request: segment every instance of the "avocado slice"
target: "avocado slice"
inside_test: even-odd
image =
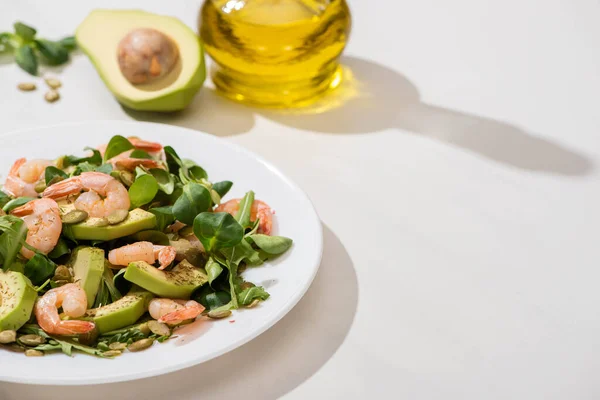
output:
[[[102,226],[94,226],[96,219],[92,218],[80,223],[72,225],[63,225],[63,230],[68,231],[75,239],[84,240],[97,240],[106,241],[130,235],[146,229],[152,229],[156,227],[156,215],[141,209],[135,209],[130,211],[128,217],[122,222],[114,225]]]
[[[76,40],[79,46],[90,59],[106,85],[123,105],[136,110],[155,111],[174,111],[183,109],[191,102],[194,96],[201,87],[206,77],[203,47],[198,36],[190,28],[174,17],[157,15],[139,10],[93,10],[76,30]],[[121,41],[133,30],[151,28],[167,36],[178,47],[179,57],[177,64],[167,75],[152,83],[132,84],[121,71],[117,55],[117,50]]]
[[[95,324],[101,334],[125,327],[134,324],[148,309],[148,304],[154,295],[135,286],[128,294],[113,303],[97,308],[88,310],[84,317],[92,320]]]
[[[86,294],[88,307],[93,305],[98,291],[104,270],[105,264],[105,253],[103,249],[84,246],[80,246],[75,249],[68,263],[73,269],[75,281],[83,288]]]
[[[29,279],[24,275],[18,272],[12,271],[0,272],[0,331],[9,330],[17,330],[22,326],[30,319],[34,304],[37,298],[37,293]]]
[[[160,297],[188,299],[194,290],[203,285],[209,280],[205,270],[194,266],[185,259],[170,271],[162,271],[151,265],[143,261],[133,262],[129,264],[124,275],[125,279],[151,292]]]

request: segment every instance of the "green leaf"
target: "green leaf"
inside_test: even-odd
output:
[[[50,65],[59,65],[63,64],[69,60],[69,52],[61,43],[43,39],[36,39],[35,43],[38,50],[42,55],[47,63]]]
[[[177,200],[173,206],[173,214],[175,215],[176,219],[188,225],[192,225],[197,215],[208,210],[211,204],[211,200],[210,193],[204,186],[194,182],[190,182],[183,187],[183,193]]]
[[[254,191],[248,191],[245,195],[240,201],[238,210],[235,216],[235,218],[244,229],[251,228],[252,224],[250,220],[251,214],[251,209],[254,202]]]
[[[264,300],[268,299],[270,295],[265,291],[263,287],[258,286],[255,286],[245,289],[240,293],[237,294],[239,304],[244,306],[248,305],[256,299]]]
[[[166,206],[164,207],[158,207],[149,209],[149,211],[156,216],[157,224],[157,230],[164,231],[166,227],[170,225],[175,221],[175,217],[171,206]]]
[[[233,263],[238,264],[245,260],[247,260],[249,264],[256,265],[262,264],[262,260],[261,260],[258,252],[252,248],[252,247],[246,240],[242,240],[233,247],[225,248],[221,249],[221,253],[225,256],[227,260]]]
[[[152,201],[156,195],[159,189],[159,186],[156,180],[152,175],[148,174],[144,174],[136,178],[136,179],[128,191],[131,203],[131,209],[137,208]]]
[[[202,212],[193,220],[193,229],[194,233],[204,246],[205,249],[210,252],[222,248],[233,247],[242,240],[244,232],[242,227],[229,213],[216,213]]]
[[[4,212],[9,213],[16,208],[17,208],[33,200],[36,200],[36,198],[30,197],[20,197],[15,199],[11,200],[5,204],[3,208],[2,208]]]
[[[134,147],[129,140],[124,137],[119,135],[114,135],[111,139],[108,144],[104,156],[104,160],[105,162],[118,155],[124,152],[129,150],[134,149]]]
[[[77,165],[76,169],[73,171],[72,176],[76,176],[81,174],[82,173],[87,172],[91,172],[95,171],[96,167],[96,166],[87,161],[81,163]]]
[[[0,191],[0,207],[4,207],[11,199],[11,198],[9,195],[2,191]]]
[[[65,156],[64,159],[66,165],[77,165],[86,162],[92,164],[99,165],[103,163],[102,157],[100,153],[97,149],[86,147],[84,150],[92,151],[92,155],[84,157],[79,157],[71,155]]]
[[[17,21],[13,25],[15,31],[18,36],[19,36],[26,42],[33,40],[37,32],[34,28],[27,25],[21,22]]]
[[[11,215],[8,215],[0,217],[0,229],[3,233],[0,237],[0,256],[2,256],[3,262],[3,269],[10,269],[17,255],[24,243],[27,231],[26,227],[23,220],[17,217]]]
[[[278,255],[283,253],[287,251],[293,244],[293,240],[289,238],[281,236],[272,236],[261,234],[253,234],[248,237],[261,249],[267,253],[273,255]]]
[[[69,36],[59,40],[59,43],[68,50],[71,51],[77,48],[77,45],[76,40],[74,36]]]
[[[109,163],[105,163],[107,164],[103,164],[98,167],[95,168],[95,171],[110,175],[110,174],[113,170],[113,168],[111,164]]]
[[[31,45],[25,44],[16,49],[15,54],[15,60],[19,67],[25,71],[32,75],[37,75],[38,69],[38,62],[33,49]]]
[[[205,269],[207,273],[209,281],[209,284],[212,285],[213,281],[220,275],[223,269],[219,263],[215,261],[211,256],[205,266]]]
[[[153,159],[151,155],[145,151],[139,149],[135,149],[130,155],[131,158],[144,159]]]
[[[160,190],[168,195],[172,194],[174,190],[175,186],[175,181],[174,176],[167,171],[163,169],[158,168],[154,168],[149,170],[149,171],[156,180],[159,186]]]
[[[56,264],[47,257],[39,253],[35,253],[33,257],[25,264],[24,271],[24,275],[30,279],[34,285],[38,285],[43,283],[47,279],[54,275],[54,272],[56,268]]]
[[[135,242],[145,241],[153,243],[153,244],[167,246],[171,244],[167,235],[161,231],[155,230],[145,230],[129,236],[130,239]]]
[[[56,246],[54,248],[48,255],[48,257],[52,259],[56,259],[62,256],[70,253],[70,249],[66,241],[61,237],[58,242]]]
[[[50,182],[56,183],[58,180],[62,180],[68,178],[68,175],[63,171],[54,166],[48,166],[45,170],[45,181],[46,185],[50,185]]]
[[[219,195],[222,198],[227,194],[233,185],[234,184],[230,181],[222,181],[213,184],[213,190],[215,190]]]
[[[184,168],[184,176],[187,176],[187,169],[184,165],[181,159],[176,152],[171,146],[165,146],[164,149],[167,161],[167,164],[170,172],[176,175],[180,174],[179,173],[180,169]]]
[[[186,178],[195,181],[199,182],[204,179],[208,179],[208,175],[204,169],[198,165],[194,161],[187,159],[183,160],[183,162],[187,170]]]

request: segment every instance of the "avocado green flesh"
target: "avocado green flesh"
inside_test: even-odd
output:
[[[199,38],[190,28],[174,17],[157,15],[139,10],[93,10],[76,30],[76,40],[79,46],[90,59],[106,85],[123,105],[136,110],[153,111],[174,111],[183,109],[190,103],[195,95],[202,86],[206,76],[203,48]],[[117,50],[119,43],[129,32],[141,28],[152,28],[168,36],[178,46],[180,61],[178,67],[161,79],[167,83],[150,86],[132,85],[122,73],[118,63]]]
[[[151,265],[143,261],[130,263],[127,268],[123,278],[151,292],[160,297],[187,299],[191,296],[192,292],[207,282],[208,278],[204,269],[195,267],[185,259],[170,271],[162,271]]]
[[[0,331],[9,330],[17,330],[22,326],[30,319],[34,304],[37,298],[37,294],[30,280],[21,273],[12,271],[0,272]]]
[[[98,248],[81,246],[75,249],[69,262],[70,265],[73,269],[75,281],[83,288],[86,294],[88,307],[92,306],[98,291],[104,270],[105,262],[105,254],[104,250]]]
[[[69,229],[73,237],[80,240],[97,240],[106,241],[130,235],[146,229],[152,229],[156,227],[156,219],[155,215],[144,210],[140,209],[135,209],[130,211],[128,216],[122,223],[100,227],[94,225],[93,220],[87,220],[78,224],[70,225],[66,225],[64,229]]]
[[[123,297],[115,302],[105,306],[94,309],[88,310],[85,315],[86,318],[90,318],[95,324],[101,334],[125,327],[134,324],[148,309],[148,305],[153,296],[151,293],[137,289],[133,290]]]

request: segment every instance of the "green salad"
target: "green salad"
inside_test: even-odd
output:
[[[134,137],[114,136],[107,144],[87,149],[87,156],[66,155],[53,160],[19,158],[11,168],[0,193],[0,348],[24,353],[28,356],[42,356],[50,351],[71,355],[75,351],[110,359],[127,351],[141,351],[170,338],[177,327],[194,321],[227,318],[239,307],[253,308],[270,297],[264,288],[244,280],[242,273],[246,268],[257,267],[291,248],[292,239],[273,235],[273,210],[250,191],[238,199],[223,200],[233,185],[230,181],[211,182],[206,171],[193,161],[181,158],[172,147]]]

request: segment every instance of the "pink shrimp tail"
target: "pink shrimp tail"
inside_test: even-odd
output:
[[[27,159],[25,158],[19,158],[19,159],[15,161],[9,172],[9,175],[12,176],[18,176],[18,173],[21,166],[26,163]]]
[[[46,188],[42,194],[43,197],[48,197],[54,199],[58,199],[73,194],[79,193],[83,188],[80,177],[76,176],[56,183]]]
[[[34,208],[35,204],[32,200],[31,202],[25,204],[12,210],[10,213],[13,215],[20,217],[32,214],[34,212]]]
[[[158,161],[150,159],[128,158],[117,160],[115,163],[116,167],[123,169],[129,170],[133,170],[138,166],[142,166],[146,168],[164,168],[163,164]]]
[[[133,146],[137,149],[153,152],[159,151],[163,149],[163,146],[159,143],[146,141],[141,139],[137,137],[128,137],[128,139]]]
[[[155,254],[155,258],[159,261],[160,267],[157,269],[163,270],[173,262],[177,254],[176,249],[171,246],[159,246],[155,245],[153,248]]]
[[[189,319],[196,319],[205,309],[201,304],[197,303],[191,306],[187,306],[181,309],[164,315],[157,321],[164,323],[170,323],[174,324]]]
[[[66,320],[58,323],[58,325],[53,328],[52,331],[53,334],[62,335],[72,335],[88,333],[95,328],[95,324],[89,321],[75,320]],[[42,329],[46,331],[43,326]]]

